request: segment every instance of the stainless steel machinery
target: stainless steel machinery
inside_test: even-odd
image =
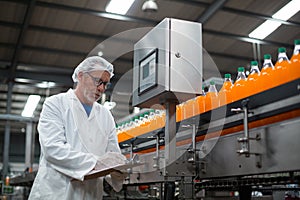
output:
[[[287,184],[300,182],[300,162],[299,158],[300,146],[300,79],[282,85],[200,114],[181,121],[175,121],[175,105],[188,99],[193,95],[201,93],[202,71],[201,24],[172,19],[165,19],[135,45],[134,59],[133,106],[150,107],[156,104],[162,104],[166,109],[166,123],[165,127],[132,137],[120,143],[123,153],[129,157],[132,162],[144,162],[144,165],[130,170],[125,185],[127,197],[140,199],[144,198],[149,199],[190,199],[205,198],[205,193],[219,191],[239,191],[239,199],[251,199],[252,190],[274,189],[273,185],[279,185],[285,189]],[[147,192],[131,193],[141,186],[147,186]]]
[[[133,106],[148,107],[148,108],[156,104],[164,103],[166,99],[181,102],[201,93],[202,89],[202,39],[201,24],[197,23],[170,18],[166,18],[155,27],[134,45],[133,89]]]
[[[140,162],[145,162],[144,166],[132,169],[126,182],[127,186],[148,185],[150,192],[154,190],[161,191],[153,196],[157,199],[170,199],[170,193],[176,192],[173,187],[180,189],[179,199],[197,199],[197,194],[203,190],[207,191],[239,191],[241,199],[251,199],[251,191],[256,190],[261,191],[288,190],[285,185],[292,184],[298,184],[300,179],[300,163],[299,159],[300,145],[300,79],[298,79],[257,94],[176,123],[176,145],[166,149],[167,143],[166,137],[168,133],[164,128],[147,133],[120,143],[123,153],[129,155],[137,155]],[[176,159],[171,163],[166,163],[166,150],[175,152]]]

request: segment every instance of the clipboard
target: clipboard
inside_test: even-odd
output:
[[[115,171],[123,173],[127,173],[126,169],[127,170],[128,168],[132,168],[146,164],[144,163],[126,163],[128,164],[123,164],[112,166],[108,168],[106,168],[99,170],[93,170],[86,175],[84,176],[84,180],[87,180],[96,178],[105,176]]]

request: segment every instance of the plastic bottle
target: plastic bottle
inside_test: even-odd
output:
[[[195,115],[195,110],[196,98],[192,98],[192,99],[187,100],[184,104],[183,108],[184,116],[185,119],[189,118]]]
[[[128,122],[123,122],[121,126],[121,131],[118,135],[118,141],[121,142],[125,141],[131,138],[132,138],[132,134],[131,136],[128,131],[129,131],[130,127],[129,126],[130,121],[126,121]]]
[[[248,96],[250,96],[259,92],[260,92],[259,87],[260,86],[258,82],[259,77],[260,75],[260,71],[258,66],[258,62],[256,61],[251,61],[251,67],[249,76],[247,78],[247,87],[246,85],[248,92]]]
[[[140,129],[141,127],[141,132],[144,133],[145,133],[149,132],[150,120],[150,111],[146,111],[143,115],[143,118],[140,118],[141,122]]]
[[[155,116],[155,111],[154,109],[150,109],[149,114],[149,121],[148,132],[156,130],[155,129],[156,123],[156,117],[155,119],[156,114]]]
[[[206,102],[206,94],[204,90],[204,86],[202,86],[202,94],[200,96],[196,97],[196,101],[195,114],[196,115],[204,113],[206,110],[205,106]]]
[[[119,124],[117,124],[116,127],[116,131],[117,135],[124,133],[123,132],[123,123]]]
[[[183,117],[183,104],[180,104],[176,105],[176,122],[182,121]]]
[[[158,114],[157,122],[158,128],[161,128],[165,126],[166,115],[166,111],[164,110],[159,110],[159,112],[157,112]]]
[[[215,82],[214,81],[210,81],[210,84],[208,92],[206,93],[206,97],[205,101],[206,101],[205,105],[206,111],[212,110],[213,109],[219,106],[218,92],[215,86]]]
[[[260,85],[259,90],[262,91],[266,90],[275,86],[274,77],[275,69],[271,59],[271,55],[269,54],[265,54],[264,56],[264,60],[263,67],[262,67],[260,76],[257,81],[259,85]]]
[[[239,67],[238,70],[238,72],[236,80],[232,87],[232,101],[236,101],[241,99],[249,95],[246,89],[246,83],[247,79],[245,74],[245,70],[244,67]]]
[[[139,130],[139,124],[140,126],[139,121],[139,116],[134,116],[131,121],[130,120],[128,134],[132,136],[133,137],[137,136],[139,131],[138,128]]]
[[[140,134],[144,133],[144,127],[146,127],[142,125],[144,125],[145,117],[145,113],[142,114],[141,113],[138,117],[137,115],[137,120],[135,122],[135,136],[142,135]]]
[[[296,39],[294,42],[295,48],[294,46],[293,56],[291,58],[291,63],[290,67],[291,75],[290,79],[291,81],[296,79],[300,78],[300,39]]]
[[[278,47],[278,58],[276,63],[274,67],[275,67],[274,80],[274,86],[277,86],[284,83],[288,82],[290,79],[291,74],[289,69],[290,63],[290,62],[288,58],[286,53],[286,49],[284,47],[280,47],[279,49]]]
[[[233,85],[232,82],[231,78],[231,74],[225,74],[224,78],[224,82],[222,88],[220,90],[218,95],[219,97],[220,106],[222,106],[228,104],[232,102],[231,90]]]

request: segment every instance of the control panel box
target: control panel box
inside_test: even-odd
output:
[[[172,101],[183,102],[201,93],[202,89],[202,28],[200,23],[181,20],[170,18],[166,18],[156,26],[134,45],[133,89],[133,94],[132,101],[134,106],[150,108],[155,104],[161,104],[166,101]]]

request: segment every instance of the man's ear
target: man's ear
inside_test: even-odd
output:
[[[81,81],[83,76],[83,72],[79,72],[78,75],[78,77],[77,77],[79,81]]]

